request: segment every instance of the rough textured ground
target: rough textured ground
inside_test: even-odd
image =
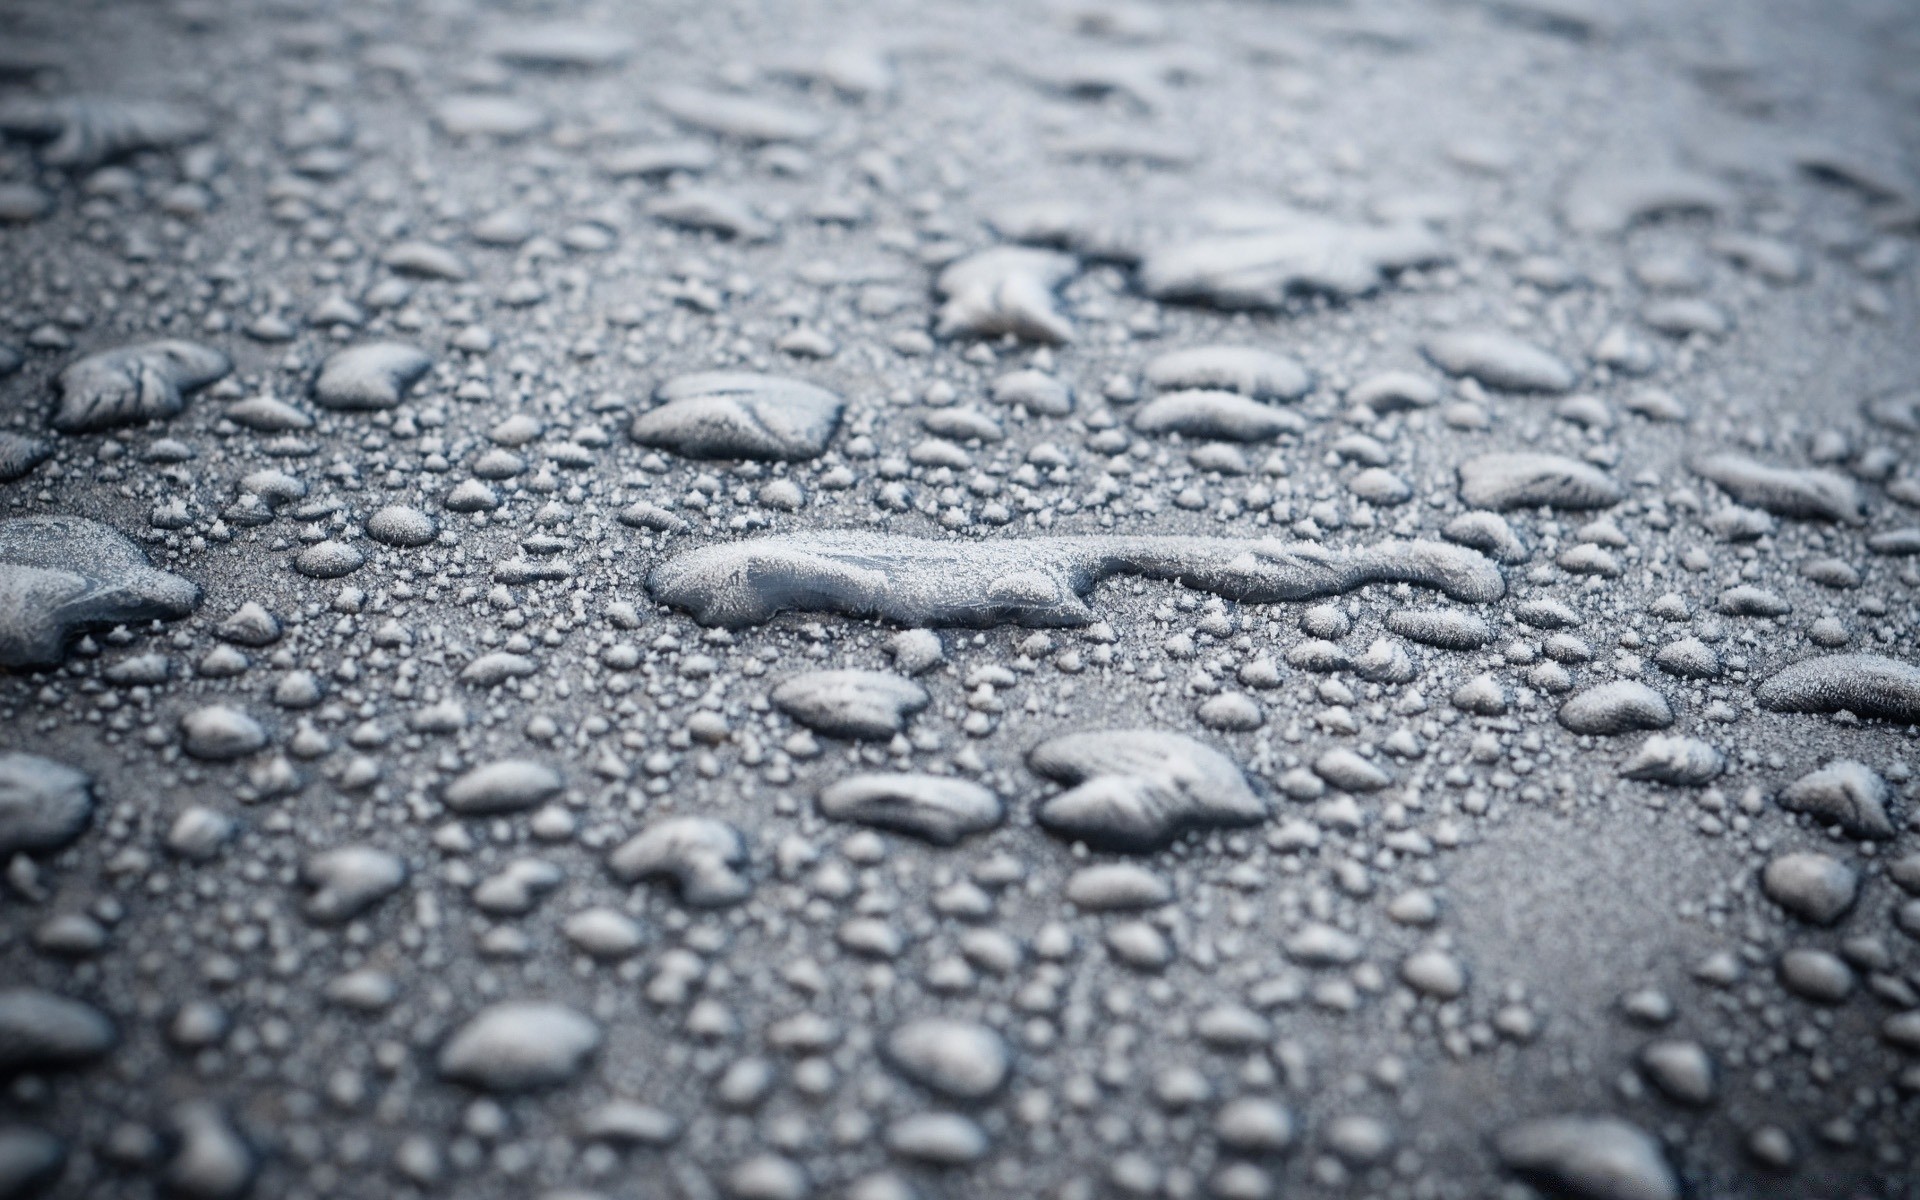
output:
[[[254,1197],[1558,1196],[1585,1199],[1920,1196],[1920,607],[1919,11],[1910,3],[977,3],[329,4],[19,0],[0,20],[0,1195]]]

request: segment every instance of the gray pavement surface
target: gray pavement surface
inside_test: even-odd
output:
[[[0,1197],[522,1198],[1345,1197],[1637,1200],[1920,1196],[1920,266],[1920,9],[1908,0],[1051,3],[11,2],[0,16]]]

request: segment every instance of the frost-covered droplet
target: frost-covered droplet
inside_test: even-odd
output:
[[[1535,453],[1493,453],[1466,460],[1459,468],[1461,498],[1476,508],[1499,510],[1545,506],[1564,509],[1609,508],[1624,499],[1624,490],[1613,479],[1594,466],[1558,455]]]
[[[1146,433],[1178,433],[1188,438],[1249,442],[1267,441],[1286,433],[1299,433],[1307,427],[1304,419],[1290,410],[1278,408],[1232,392],[1212,390],[1185,390],[1164,393],[1140,408],[1133,417],[1134,427]]]
[[[394,244],[382,253],[381,260],[388,268],[399,274],[424,279],[434,279],[457,282],[470,278],[472,270],[466,261],[447,247],[421,240],[409,240]]]
[[[1477,511],[1464,513],[1448,522],[1441,534],[1449,541],[1479,550],[1504,563],[1524,562],[1529,556],[1528,548],[1503,517],[1493,512]]]
[[[1260,705],[1249,696],[1236,692],[1223,692],[1202,702],[1196,710],[1196,717],[1204,727],[1225,732],[1244,732],[1259,728],[1265,721],[1265,715]]]
[[[687,230],[709,232],[748,242],[766,241],[773,238],[778,230],[777,225],[763,218],[748,201],[732,193],[704,186],[679,186],[648,201],[646,209],[648,215],[661,222]]]
[[[0,991],[0,1071],[10,1076],[20,1072],[66,1068],[97,1060],[114,1048],[119,1038],[113,1021],[90,1004],[33,987],[15,986]]]
[[[1453,375],[1470,377],[1490,387],[1511,391],[1561,393],[1572,388],[1577,379],[1571,367],[1551,353],[1509,334],[1491,330],[1460,330],[1435,335],[1424,344],[1425,353],[1436,364]]]
[[[313,399],[322,407],[339,410],[381,410],[394,408],[432,365],[432,358],[416,347],[404,343],[387,341],[362,344],[337,351],[325,360],[313,382]]]
[[[1873,653],[1816,656],[1783,668],[1762,682],[1754,692],[1761,707],[1778,712],[1849,712],[1862,717],[1882,718],[1905,724],[1920,723],[1920,667]]]
[[[1053,291],[1078,270],[1074,258],[1053,252],[1023,247],[995,247],[949,264],[936,280],[935,289],[945,299],[937,317],[937,330],[941,337],[993,337],[1008,333],[1025,341],[1047,344],[1067,343],[1073,339],[1073,325],[1057,308]]]
[[[66,367],[55,380],[61,397],[51,420],[52,428],[67,434],[91,433],[175,416],[183,410],[187,394],[221,379],[233,369],[226,353],[193,341],[165,340],[132,345],[89,355]]]
[[[1347,223],[1296,211],[1272,210],[1255,214],[1239,228],[1157,246],[1143,257],[1138,274],[1143,291],[1156,299],[1202,301],[1223,308],[1281,308],[1298,297],[1319,294],[1343,298],[1364,296],[1382,287],[1393,272],[1446,261],[1452,255],[1444,239],[1423,224],[1368,225]]]
[[[1457,999],[1466,992],[1468,977],[1465,967],[1452,955],[1437,949],[1427,948],[1408,956],[1401,964],[1401,979],[1420,994],[1442,1001]]]
[[[350,845],[323,852],[308,859],[301,868],[302,881],[312,890],[305,903],[305,911],[312,920],[330,924],[348,921],[367,911],[406,882],[409,872],[405,861],[391,852],[370,845]]]
[[[1266,540],[1134,536],[1007,539],[966,543],[849,531],[771,537],[706,547],[674,557],[649,573],[648,589],[659,601],[691,611],[703,624],[737,627],[764,623],[782,611],[797,610],[879,617],[909,626],[1010,624],[1042,627],[1091,625],[1095,616],[1084,599],[1103,578],[1127,574],[1173,579],[1228,598],[1249,602],[1293,601],[1337,594],[1374,582],[1402,582],[1434,588],[1462,601],[1487,602],[1505,593],[1505,579],[1494,564],[1476,552],[1434,542],[1388,540],[1344,550]]]
[[[448,135],[458,138],[493,138],[505,140],[528,136],[546,127],[550,120],[548,112],[539,105],[522,98],[503,94],[470,93],[445,97],[434,108],[434,120]]]
[[[303,548],[293,559],[294,569],[303,575],[317,579],[331,579],[342,578],[359,570],[366,562],[365,553],[350,543],[328,539]]]
[[[49,440],[12,431],[0,431],[0,484],[11,483],[28,475],[37,467],[53,456],[56,447]]]
[[[715,166],[719,156],[712,144],[703,140],[686,139],[648,142],[612,149],[601,155],[597,161],[602,171],[615,178],[634,177],[663,177],[676,174],[699,175]]]
[[[389,505],[373,513],[364,524],[368,538],[386,545],[400,547],[416,547],[428,544],[437,536],[438,528],[434,518],[422,511],[405,505]]]
[[[1621,766],[1620,773],[1625,778],[1689,787],[1703,786],[1718,776],[1724,768],[1724,756],[1713,746],[1698,739],[1681,736],[1656,735],[1647,739]]]
[[[1760,875],[1761,888],[1769,898],[1794,915],[1814,925],[1832,926],[1852,908],[1858,894],[1859,876],[1853,868],[1829,855],[1816,852],[1799,852],[1776,856],[1767,863]]]
[[[1031,415],[1064,416],[1073,411],[1074,401],[1072,389],[1056,377],[1044,372],[1030,369],[1008,373],[995,380],[990,393],[996,402],[1022,408]]]
[[[1004,807],[998,796],[988,788],[966,780],[930,775],[900,774],[864,774],[841,779],[823,788],[818,799],[821,812],[829,817],[910,835],[936,845],[949,846],[972,834],[996,827],[1004,818]]]
[[[0,859],[11,860],[15,854],[40,854],[60,849],[77,839],[90,822],[94,807],[90,776],[78,769],[35,754],[13,751],[0,753]]]
[[[1796,779],[1780,792],[1779,801],[1783,808],[1808,814],[1820,821],[1836,824],[1855,837],[1870,839],[1892,839],[1896,831],[1888,812],[1890,790],[1883,776],[1865,764],[1851,760],[1835,760]]]
[[[748,142],[802,142],[812,140],[824,132],[825,124],[820,118],[791,105],[684,85],[673,85],[656,90],[653,96],[655,103],[672,117],[691,127]]]
[[[1139,730],[1078,733],[1041,742],[1028,755],[1028,764],[1036,773],[1068,785],[1070,789],[1043,802],[1036,811],[1037,820],[1051,832],[1105,849],[1140,851],[1155,849],[1187,830],[1250,825],[1266,819],[1268,807],[1249,787],[1238,766],[1221,752],[1178,734]]]
[[[52,1134],[29,1125],[9,1122],[0,1126],[0,1195],[11,1197],[28,1197],[48,1192],[60,1177],[68,1161],[67,1144]]]
[[[1284,355],[1252,347],[1225,345],[1204,345],[1166,352],[1149,361],[1144,372],[1146,380],[1156,388],[1165,391],[1192,390],[1217,390],[1233,392],[1263,400],[1292,400],[1307,393],[1313,382],[1310,374],[1299,362]]]
[[[1695,457],[1690,464],[1694,472],[1714,482],[1740,502],[1780,516],[1857,523],[1862,519],[1863,505],[1856,483],[1842,474],[1821,468],[1795,469],[1772,466],[1737,453],[1715,453]]]
[[[981,1101],[997,1092],[1008,1077],[1011,1064],[1009,1050],[1000,1035],[986,1026],[970,1021],[927,1016],[907,1022],[891,1032],[884,1041],[887,1057],[903,1075],[940,1095],[959,1100]]]
[[[1640,1070],[1661,1093],[1677,1103],[1696,1108],[1706,1107],[1714,1101],[1718,1092],[1718,1073],[1712,1058],[1704,1047],[1689,1038],[1663,1038],[1650,1043],[1642,1049],[1636,1060]]]
[[[211,761],[226,761],[247,756],[263,748],[269,739],[261,723],[245,712],[227,705],[214,704],[192,709],[180,717],[183,749],[191,756]]]
[[[613,961],[625,958],[636,952],[646,939],[644,929],[638,922],[618,910],[603,906],[586,909],[568,916],[562,926],[562,933],[572,945],[593,958],[605,961]]]
[[[142,150],[171,148],[204,138],[212,128],[205,112],[194,106],[158,100],[88,94],[56,98],[16,95],[0,103],[0,131],[46,143],[38,154],[46,165],[81,169],[94,167]]]
[[[669,1145],[678,1140],[683,1130],[683,1121],[658,1107],[632,1100],[615,1098],[588,1113],[583,1119],[580,1128],[581,1136],[591,1141],[605,1142],[622,1146],[661,1147]]]
[[[210,1103],[190,1103],[173,1115],[176,1149],[162,1172],[163,1192],[193,1200],[237,1200],[249,1192],[259,1168],[258,1154],[228,1116]]]
[[[625,60],[633,51],[636,42],[631,36],[616,29],[582,22],[560,20],[536,23],[517,23],[491,30],[484,41],[484,50],[495,58],[515,65],[546,68],[588,68],[612,66]]]
[[[1667,699],[1649,686],[1634,680],[1616,680],[1588,688],[1576,694],[1562,704],[1558,712],[1560,723],[1574,733],[1598,736],[1613,736],[1637,730],[1662,730],[1672,725],[1674,717]]]
[[[492,815],[527,810],[558,794],[565,785],[560,772],[544,763],[526,759],[504,759],[472,768],[448,784],[442,798],[450,810],[465,815]]]
[[[930,697],[923,687],[904,677],[885,672],[853,670],[813,671],[785,680],[774,689],[770,697],[775,706],[799,723],[829,736],[860,740],[886,740],[904,731],[909,717],[927,706]]]
[[[1825,949],[1807,946],[1788,948],[1776,961],[1776,973],[1783,988],[1792,995],[1815,1004],[1837,1006],[1847,1001],[1856,990],[1857,980],[1855,973],[1845,960]]]
[[[1174,894],[1171,885],[1159,875],[1137,864],[1123,863],[1102,863],[1080,868],[1068,879],[1064,892],[1067,900],[1082,910],[1093,912],[1120,911],[1156,908],[1171,902]]]
[[[247,601],[219,623],[215,632],[222,640],[243,646],[259,648],[274,644],[282,637],[283,631],[280,621],[256,601]]]
[[[1413,641],[1447,650],[1462,651],[1480,648],[1492,640],[1492,630],[1483,619],[1473,614],[1453,609],[1436,608],[1423,610],[1395,609],[1387,614],[1385,625],[1392,632]]]
[[[675,817],[656,822],[615,849],[608,862],[612,873],[625,883],[664,878],[674,883],[683,902],[696,908],[722,907],[743,901],[752,892],[752,882],[747,875],[748,853],[746,842],[738,830],[719,820],[701,817]]]
[[[1626,230],[1632,223],[1666,213],[1683,212],[1716,213],[1733,205],[1737,199],[1731,189],[1714,178],[1685,168],[1657,165],[1634,167],[1603,166],[1587,171],[1567,189],[1561,212],[1567,226],[1579,234],[1614,234]]]
[[[1696,638],[1690,637],[1680,639],[1662,647],[1654,656],[1656,665],[1668,673],[1685,678],[1706,679],[1718,677],[1723,670],[1719,656],[1712,647]]]
[[[695,458],[795,460],[813,459],[823,453],[838,426],[844,403],[838,395],[805,382],[784,377],[742,372],[704,372],[672,378],[656,391],[657,405],[635,416],[630,432],[635,441]]]
[[[959,1113],[930,1112],[909,1115],[892,1121],[884,1135],[888,1149],[898,1157],[932,1166],[953,1168],[975,1163],[986,1157],[991,1148],[991,1142],[985,1130],[970,1117]]]
[[[516,1000],[492,1004],[471,1018],[452,1035],[438,1053],[437,1068],[443,1077],[489,1091],[510,1093],[563,1085],[578,1075],[601,1044],[603,1035],[599,1023],[567,1006],[550,1001]]]
[[[1336,747],[1319,755],[1312,763],[1313,772],[1333,787],[1352,792],[1365,793],[1378,791],[1391,785],[1394,778],[1386,769],[1369,759],[1346,747]]]
[[[1680,1185],[1658,1142],[1640,1128],[1616,1117],[1571,1115],[1531,1118],[1502,1130],[1493,1140],[1501,1162],[1508,1170],[1566,1195],[1571,1200],[1680,1200]]]

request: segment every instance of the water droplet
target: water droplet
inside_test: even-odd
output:
[[[231,360],[220,351],[195,342],[168,340],[139,344],[93,354],[71,364],[55,379],[61,399],[50,421],[53,428],[65,434],[89,433],[176,416],[184,409],[186,394],[219,380],[232,370]]]
[[[1139,851],[1155,849],[1187,830],[1249,825],[1266,819],[1268,808],[1252,791],[1236,764],[1222,753],[1182,735],[1154,731],[1115,731],[1072,734],[1041,743],[1027,755],[1034,772],[1068,785],[1070,789],[1040,804],[1035,816],[1048,831],[1105,849]]]

